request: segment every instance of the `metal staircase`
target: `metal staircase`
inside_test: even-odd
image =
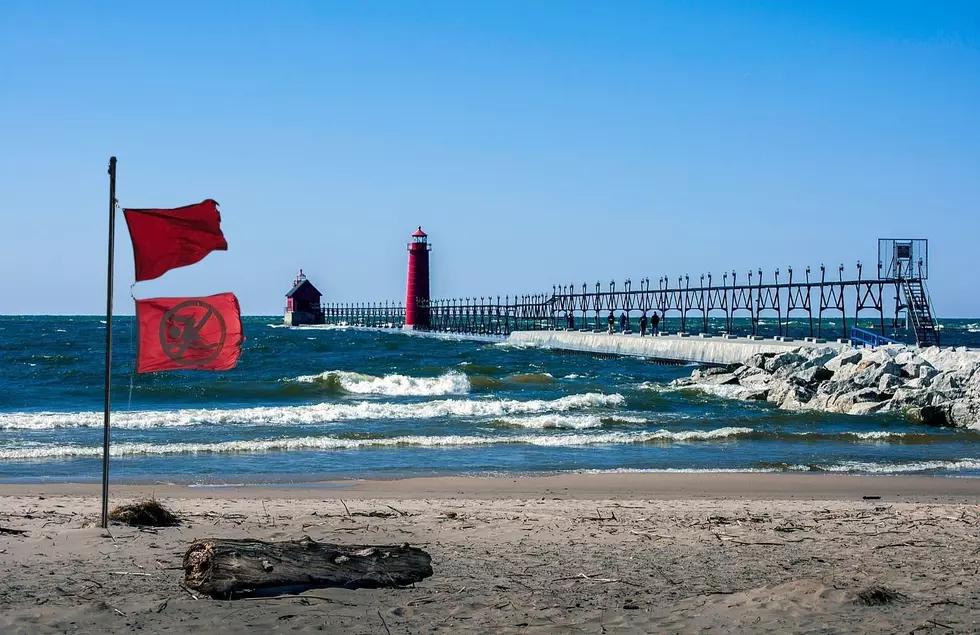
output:
[[[920,347],[938,346],[940,341],[938,325],[934,318],[930,300],[922,279],[918,278],[905,278],[903,288],[905,299],[906,308],[914,329],[917,343]]]

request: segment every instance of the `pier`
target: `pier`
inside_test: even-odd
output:
[[[755,352],[777,352],[798,346],[882,345],[899,341],[925,347],[940,344],[940,330],[928,291],[928,241],[924,239],[878,239],[878,263],[869,271],[859,260],[849,274],[845,266],[776,270],[725,271],[720,275],[706,274],[633,280],[553,285],[550,293],[478,296],[437,300],[428,297],[429,246],[427,235],[419,227],[409,245],[409,272],[406,302],[326,303],[315,308],[322,323],[377,328],[405,328],[413,331],[501,337],[513,342],[566,350],[604,354],[635,355],[664,360],[722,364],[743,362]],[[650,338],[654,318],[658,323],[658,336]],[[644,338],[639,336],[644,326],[650,326]]]
[[[529,345],[561,351],[569,351],[603,355],[644,357],[653,361],[713,365],[744,364],[756,353],[782,353],[801,346],[814,347],[830,347],[840,351],[848,344],[837,342],[829,343],[806,341],[764,339],[760,337],[697,337],[673,335],[640,337],[640,335],[608,334],[556,331],[515,331],[508,336],[507,342],[517,345]]]

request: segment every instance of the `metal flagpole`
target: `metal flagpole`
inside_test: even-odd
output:
[[[104,388],[104,437],[103,460],[102,499],[101,528],[108,528],[108,502],[110,427],[110,397],[112,333],[113,291],[114,251],[116,165],[117,160],[114,156],[109,159],[109,218],[108,241],[107,290],[106,315],[105,379]]]

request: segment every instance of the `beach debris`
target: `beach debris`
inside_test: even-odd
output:
[[[178,525],[180,520],[173,512],[154,499],[148,498],[126,505],[117,506],[109,515],[110,520],[133,526],[168,527]]]
[[[859,603],[869,606],[875,606],[886,605],[897,602],[903,602],[907,600],[907,596],[901,593],[894,591],[882,586],[875,585],[858,593],[857,596]]]
[[[207,539],[194,542],[184,555],[185,586],[190,589],[217,598],[233,598],[258,594],[269,595],[294,594],[309,589],[330,587],[357,588],[401,587],[418,582],[433,575],[430,555],[422,550],[405,544],[398,546],[354,546],[317,542],[307,537],[297,541],[274,542],[246,539]]]
[[[0,534],[19,535],[24,535],[28,534],[26,530],[22,530],[4,527],[0,526]]]

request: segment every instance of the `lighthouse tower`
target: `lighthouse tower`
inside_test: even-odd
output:
[[[409,256],[406,300],[405,329],[426,329],[429,325],[429,303],[430,299],[429,280],[429,252],[431,248],[427,240],[427,236],[420,227],[412,235],[412,240],[408,245]]]

